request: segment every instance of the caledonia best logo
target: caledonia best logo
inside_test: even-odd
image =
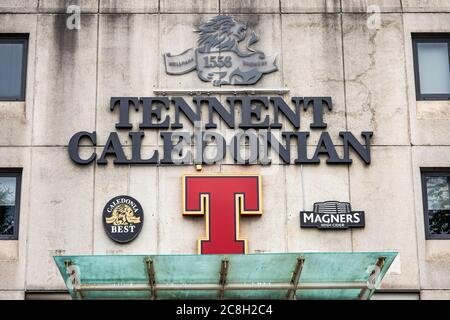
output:
[[[103,212],[103,225],[108,236],[113,240],[120,243],[126,243],[135,239],[140,234],[144,220],[144,215],[142,207],[136,199],[128,196],[117,196],[109,201],[105,206]]]

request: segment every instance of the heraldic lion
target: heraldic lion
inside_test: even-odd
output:
[[[213,52],[221,50],[229,50],[238,52],[238,43],[246,38],[247,25],[236,21],[234,17],[222,15],[220,16],[215,16],[208,21],[200,25],[199,30],[195,31],[199,33],[198,46],[199,44],[199,51],[207,53],[208,52]]]
[[[118,206],[114,208],[111,217],[105,219],[108,224],[119,225],[126,225],[140,223],[141,221],[140,217],[136,217],[134,214],[133,209],[129,206],[125,204],[119,204]]]

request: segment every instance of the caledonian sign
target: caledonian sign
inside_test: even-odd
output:
[[[338,144],[342,150],[343,157],[338,156],[337,147],[328,132],[322,131],[312,155],[307,154],[309,131],[300,131],[301,110],[313,109],[313,121],[309,127],[314,130],[323,130],[327,128],[324,118],[324,109],[333,110],[332,97],[293,97],[291,101],[293,108],[281,97],[249,96],[235,96],[226,98],[227,105],[222,104],[218,98],[195,96],[191,106],[183,97],[149,97],[145,98],[131,97],[111,98],[110,110],[119,109],[119,120],[114,127],[119,130],[130,130],[134,127],[130,122],[130,110],[142,111],[142,119],[139,125],[140,131],[129,131],[132,149],[131,157],[126,156],[123,147],[123,143],[116,132],[110,133],[100,155],[94,152],[85,158],[80,157],[79,148],[82,139],[93,146],[97,146],[97,133],[82,131],[74,134],[70,140],[68,148],[70,157],[76,164],[87,165],[95,162],[99,165],[107,165],[109,156],[115,165],[162,165],[193,164],[215,164],[223,161],[228,151],[236,164],[270,164],[272,160],[268,155],[271,148],[285,164],[320,164],[320,156],[326,157],[326,164],[352,164],[351,149],[366,165],[371,163],[370,151],[372,132],[361,132],[362,143],[349,131],[340,131]],[[141,148],[145,134],[144,130],[159,131],[163,142],[163,151],[154,150],[148,158],[141,158]],[[217,130],[218,126],[215,116],[219,117],[231,129],[238,131],[227,139]],[[182,131],[184,125],[180,120],[182,116],[194,126],[194,132]],[[279,131],[283,128],[282,116],[298,131]],[[247,141],[251,154],[246,158],[242,157],[242,151],[248,147],[243,145]],[[162,119],[162,111],[173,110],[174,118],[168,114]],[[201,120],[205,111],[208,120],[203,126]],[[234,120],[239,107],[240,114],[238,123]],[[291,157],[291,148],[296,148],[295,157]],[[275,134],[276,130],[282,134],[280,139]],[[263,110],[270,113],[262,118]],[[163,131],[170,129],[178,131]]]

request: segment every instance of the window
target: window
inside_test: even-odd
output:
[[[0,34],[0,101],[25,101],[25,95],[26,71],[28,36],[16,35],[10,35]]]
[[[450,48],[450,34],[419,34],[413,35],[413,44],[415,69],[416,91],[417,100],[441,100],[450,99]]]
[[[0,170],[0,240],[18,240],[19,217],[20,199],[21,177],[21,170]]]
[[[440,171],[430,170],[422,171],[422,183],[425,220],[425,227],[426,239],[450,239],[450,170]]]

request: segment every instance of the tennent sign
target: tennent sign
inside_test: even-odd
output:
[[[226,105],[214,97],[193,96],[191,104],[182,97],[123,97],[111,98],[110,111],[118,110],[119,121],[114,125],[117,130],[128,130],[132,148],[131,158],[126,156],[123,147],[124,143],[115,132],[110,133],[100,154],[94,152],[86,157],[80,156],[80,144],[97,146],[97,133],[82,131],[74,134],[70,140],[68,149],[70,157],[76,164],[87,165],[95,162],[99,165],[106,165],[111,157],[115,165],[172,165],[203,164],[210,165],[223,162],[228,152],[234,163],[243,165],[254,164],[269,165],[273,161],[269,155],[271,149],[286,164],[320,164],[320,156],[327,157],[326,164],[352,164],[351,149],[365,164],[370,164],[371,158],[370,151],[372,132],[361,132],[362,143],[351,132],[345,131],[339,132],[339,140],[336,144],[328,132],[322,131],[313,152],[308,153],[310,131],[300,131],[300,120],[304,111],[312,110],[313,118],[309,127],[313,130],[325,130],[328,124],[324,121],[324,110],[333,111],[332,97],[293,97],[289,103],[280,97],[252,96],[235,96],[226,98]],[[159,132],[163,145],[162,151],[154,150],[144,159],[141,154],[142,144],[147,130]],[[132,131],[133,125],[130,121],[130,115],[132,111],[141,113],[142,117],[139,126],[140,131]],[[233,133],[229,136],[218,130],[217,115]],[[290,123],[296,131],[282,131],[284,119]],[[190,131],[183,131],[186,124],[180,122],[182,118],[194,128]],[[201,116],[206,113],[208,121],[203,124]],[[250,152],[245,158],[243,154],[247,148]],[[338,148],[342,148],[343,156],[339,156]]]
[[[205,216],[206,222],[206,236],[198,240],[198,254],[242,254],[247,253],[247,240],[239,236],[239,219],[241,215],[255,215],[257,216],[262,214],[262,183],[260,175],[244,175],[185,175],[183,178],[183,215],[196,215]]]

